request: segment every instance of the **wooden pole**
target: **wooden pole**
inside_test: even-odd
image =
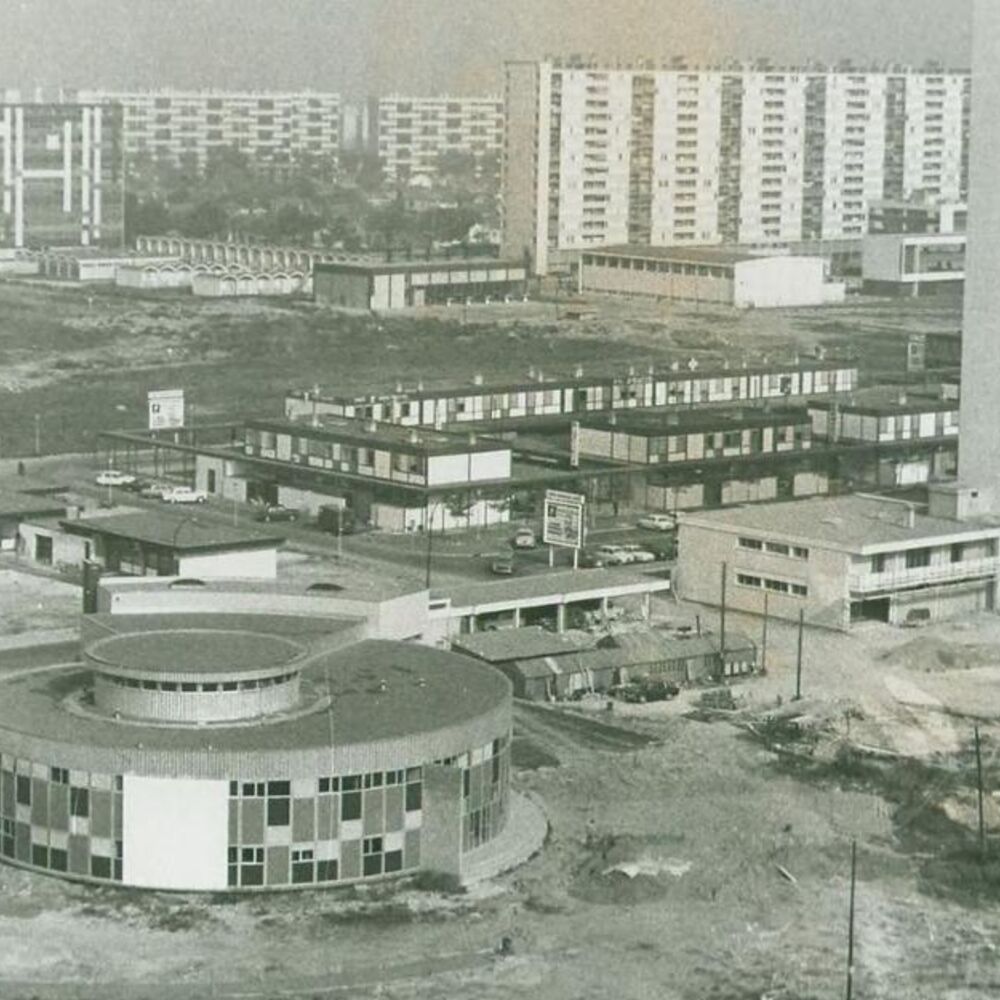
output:
[[[852,1000],[853,994],[854,962],[855,899],[856,889],[856,839],[852,842],[851,855],[851,870],[848,939],[846,994],[846,1000]]]
[[[796,680],[796,687],[794,700],[801,700],[801,684],[803,649],[804,617],[804,609],[800,609],[797,649]]]
[[[980,733],[978,723],[974,728],[974,734],[977,776],[978,820],[978,833],[980,856],[985,859],[986,851],[984,812],[984,793]]]

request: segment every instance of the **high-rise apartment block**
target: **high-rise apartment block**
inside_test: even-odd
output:
[[[123,245],[123,203],[122,110],[114,106],[91,104],[6,102],[0,99],[0,249],[88,246],[117,247]]]
[[[77,98],[90,101],[119,103],[122,107],[126,156],[133,162],[142,157],[177,163],[187,160],[203,170],[212,156],[227,150],[238,150],[255,166],[281,166],[307,162],[334,169],[338,166],[341,127],[339,94],[312,92],[293,93],[197,91],[113,92],[81,92]]]
[[[868,204],[881,198],[903,199],[916,196],[956,202],[964,193],[968,168],[969,78],[963,73],[778,70],[607,69],[592,65],[512,62],[505,71],[506,132],[503,161],[504,254],[530,254],[538,274],[572,260],[584,249],[623,242],[656,245],[727,243],[774,245],[800,241],[860,239],[866,231]]]
[[[392,182],[408,182],[418,177],[433,178],[439,174],[443,159],[452,154],[471,158],[476,170],[498,170],[504,132],[504,105],[501,97],[432,97],[386,96],[373,101],[374,134],[385,180]]]

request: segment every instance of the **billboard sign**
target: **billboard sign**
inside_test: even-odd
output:
[[[556,546],[579,548],[583,546],[584,514],[585,496],[553,490],[548,490],[545,495],[543,525],[543,543]]]
[[[147,393],[148,405],[148,426],[149,430],[180,428],[184,426],[184,389],[168,390],[151,391]]]

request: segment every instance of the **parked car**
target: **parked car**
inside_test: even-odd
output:
[[[147,482],[139,491],[140,496],[147,499],[163,499],[163,495],[174,488],[171,484],[159,482]]]
[[[667,532],[675,530],[676,526],[676,520],[673,515],[664,513],[647,513],[638,519],[637,526],[644,529]]]
[[[529,527],[523,527],[518,529],[511,541],[512,547],[523,549],[531,549],[536,547],[537,541],[535,533],[533,529]]]
[[[104,486],[127,486],[135,482],[136,476],[111,469],[107,469],[100,472],[96,477],[95,481],[97,485]]]
[[[317,515],[317,525],[322,530],[336,534],[347,535],[354,533],[357,529],[353,509],[331,505],[320,505]]]
[[[255,514],[255,520],[264,522],[279,521],[294,522],[298,516],[298,511],[280,504],[268,504]]]
[[[122,484],[122,488],[128,492],[139,493],[150,485],[150,481],[142,478],[136,478],[131,482]]]
[[[627,562],[632,563],[646,563],[656,561],[656,555],[651,551],[636,544],[625,544],[621,546],[627,557]]]
[[[605,566],[625,565],[632,561],[625,549],[622,545],[608,543],[600,546],[596,549],[596,555],[601,558]]]
[[[490,568],[491,573],[498,575],[513,575],[514,571],[514,560],[513,553],[500,553],[491,557]]]
[[[207,501],[207,494],[203,491],[196,490],[186,486],[173,486],[162,492],[162,500],[167,503],[176,504],[203,503]]]
[[[605,564],[605,560],[599,552],[593,550],[581,549],[578,558],[578,566],[581,568],[602,568]]]

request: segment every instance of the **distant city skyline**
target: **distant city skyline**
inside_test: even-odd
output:
[[[870,0],[631,0],[613,6],[602,0],[372,0],[190,0],[6,0],[0,19],[4,55],[0,87],[259,88],[335,90],[354,100],[370,93],[454,94],[500,92],[503,61],[582,53],[612,62],[683,55],[693,62],[767,58],[782,64],[851,59],[859,64],[937,60],[955,68],[969,65],[969,0],[950,5],[924,0],[879,0],[876,13]]]

